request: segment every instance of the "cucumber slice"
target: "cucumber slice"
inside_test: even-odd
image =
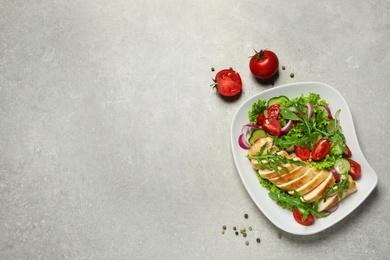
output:
[[[271,98],[268,102],[267,106],[270,107],[272,105],[276,104],[280,104],[285,101],[289,101],[289,100],[286,96],[282,95],[282,96]]]
[[[260,128],[254,130],[253,131],[249,139],[249,143],[252,145],[254,144],[256,140],[261,139],[259,138],[267,137],[268,135],[265,130],[264,130]]]
[[[343,174],[348,173],[350,170],[350,164],[348,160],[343,158],[339,158],[341,159],[337,159],[335,163],[334,168],[340,175]]]

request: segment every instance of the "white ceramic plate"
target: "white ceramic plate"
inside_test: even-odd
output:
[[[243,183],[254,202],[267,218],[275,225],[281,229],[292,234],[303,235],[315,234],[328,228],[335,224],[347,216],[363,202],[369,195],[375,187],[378,181],[377,175],[365,159],[358,142],[351,114],[348,106],[342,95],[335,89],[325,84],[316,82],[303,82],[284,85],[267,90],[253,96],[247,100],[239,107],[234,116],[231,127],[231,144],[234,158],[237,169]],[[241,148],[238,143],[238,139],[243,125],[249,123],[248,113],[251,109],[253,103],[260,99],[268,100],[273,97],[284,95],[290,98],[295,98],[302,94],[307,95],[310,93],[317,93],[330,104],[330,108],[333,114],[340,108],[339,120],[348,145],[353,153],[352,158],[361,164],[362,172],[361,178],[356,181],[358,190],[344,199],[340,204],[338,210],[329,216],[324,218],[317,218],[314,224],[310,226],[303,226],[295,222],[291,211],[280,207],[268,196],[268,192],[259,182],[255,172],[246,157],[247,151]]]

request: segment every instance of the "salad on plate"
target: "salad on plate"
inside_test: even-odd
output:
[[[339,203],[349,195],[357,191],[356,182],[360,177],[362,171],[360,163],[352,159],[352,154],[339,121],[341,110],[331,111],[329,103],[318,94],[310,92],[306,95],[302,94],[294,98],[289,98],[283,95],[276,96],[269,99],[259,99],[253,103],[248,113],[248,122],[243,125],[238,140],[239,146],[247,151],[248,162],[255,171],[259,181],[268,191],[269,197],[282,207],[291,210],[295,221],[302,225],[308,226],[314,223],[316,218],[322,218],[328,216],[338,209]]]

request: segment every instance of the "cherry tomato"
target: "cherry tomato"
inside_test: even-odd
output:
[[[216,82],[210,86],[218,87],[217,88],[218,93],[219,93],[224,96],[234,96],[238,94],[242,89],[242,81],[240,75],[235,71],[231,69],[225,69],[220,71],[216,74],[216,76],[214,82]]]
[[[262,123],[262,127],[267,133],[272,135],[275,136],[280,136],[281,132],[281,126],[279,121],[275,118],[271,118],[273,117],[269,118],[266,118]]]
[[[256,124],[260,126],[261,126],[263,122],[265,119],[265,117],[263,113],[260,113],[257,118],[257,120]]]
[[[256,52],[256,54],[252,56],[251,60],[250,58],[249,66],[252,73],[256,78],[263,79],[267,79],[275,75],[278,70],[279,65],[279,61],[275,53],[269,50],[261,50],[260,52]]]
[[[347,153],[343,153],[342,157],[343,156],[345,158],[350,158],[352,155],[352,153],[349,147],[346,145],[346,147],[348,151]]]
[[[308,147],[294,146],[294,151],[297,156],[303,161],[307,161],[310,157],[310,149]]]
[[[353,179],[355,180],[359,178],[361,174],[361,168],[360,164],[355,161],[351,159],[348,159],[348,160],[350,164],[350,169],[349,174],[352,178]]]
[[[323,159],[329,152],[330,150],[330,142],[327,140],[323,138],[320,138],[314,146],[312,152],[312,159],[315,161]]]
[[[303,225],[307,226],[313,224],[314,222],[314,218],[312,214],[309,214],[305,220],[306,221],[302,221],[303,216],[302,212],[301,214],[298,209],[294,209],[293,212],[294,219],[300,224]]]
[[[267,111],[268,118],[274,117],[272,118],[278,118],[279,114],[280,106],[280,104],[274,104],[270,106]]]

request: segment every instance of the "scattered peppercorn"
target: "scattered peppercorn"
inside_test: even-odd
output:
[[[211,67],[211,71],[215,71],[215,68],[213,67]]]
[[[244,237],[248,236],[247,235],[244,231],[243,236]]]
[[[285,70],[287,68],[284,66],[282,66],[282,70]]]
[[[247,245],[249,245],[249,241],[245,241],[245,245],[249,246]]]
[[[235,233],[237,237],[239,234],[239,232],[237,231]]]
[[[293,78],[294,78],[295,74],[294,76],[294,73],[290,73],[290,77]]]
[[[223,224],[223,229],[226,230],[226,226],[224,225]]]
[[[236,230],[237,229],[235,225],[233,228],[233,230]]]
[[[248,214],[244,214],[244,216],[247,220],[248,218]]]
[[[252,231],[252,227],[247,228],[251,231]]]
[[[233,70],[233,68],[231,67],[228,69]]]
[[[260,243],[261,242],[260,238],[258,238],[256,239],[257,243]]]
[[[225,234],[225,231],[223,229],[221,233],[224,234]]]
[[[244,228],[243,227],[240,231],[241,234],[246,232],[246,229]]]

